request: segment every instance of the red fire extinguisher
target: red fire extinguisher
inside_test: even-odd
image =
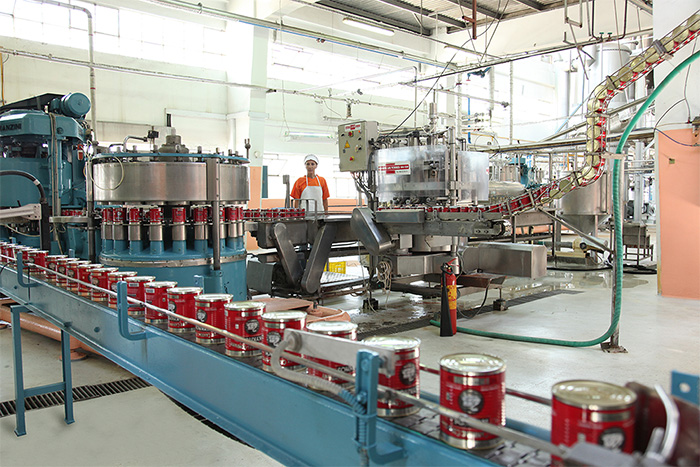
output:
[[[452,336],[456,334],[457,330],[457,290],[455,268],[451,265],[455,259],[443,264],[441,268],[442,272],[442,287],[440,336]]]

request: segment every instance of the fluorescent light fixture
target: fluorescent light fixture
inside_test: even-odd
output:
[[[458,46],[449,45],[445,45],[444,47],[448,52],[457,53],[469,56],[478,56],[479,54],[477,52],[458,47]]]
[[[355,27],[379,34],[387,36],[394,36],[394,30],[376,25],[369,23],[363,22],[349,17],[345,17],[342,21],[347,25]]]
[[[302,67],[291,65],[286,64],[282,63],[273,62],[272,65],[273,66],[281,67],[298,70],[300,71],[304,71],[304,68]]]
[[[328,139],[332,139],[333,135],[327,132],[300,131],[286,131],[284,136],[295,138],[313,138]]]

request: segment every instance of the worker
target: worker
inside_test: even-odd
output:
[[[328,212],[328,204],[329,192],[326,181],[323,177],[318,176],[315,172],[319,162],[318,157],[313,154],[308,154],[304,159],[305,168],[307,173],[304,177],[300,177],[295,183],[290,195],[295,201],[295,207],[303,207],[309,212],[319,211],[322,205],[324,212]]]

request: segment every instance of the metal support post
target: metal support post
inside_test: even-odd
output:
[[[369,350],[359,350],[357,354],[356,375],[356,398],[364,407],[364,414],[355,409],[356,421],[356,432],[355,441],[358,447],[361,465],[366,466],[370,465],[370,461],[377,464],[385,464],[403,458],[404,453],[402,448],[386,443],[382,443],[383,452],[379,453],[379,446],[376,441],[378,372],[381,364],[381,359],[377,353]]]
[[[127,298],[127,285],[125,281],[119,281],[117,284],[117,304],[118,326],[120,335],[126,339],[133,341],[142,340],[148,337],[146,330],[135,333],[131,333],[129,330],[128,317],[129,319],[128,310],[129,306]],[[138,305],[130,305],[134,307]]]
[[[10,307],[11,313],[14,366],[15,390],[16,424],[15,435],[20,436],[26,435],[25,406],[25,398],[57,391],[64,391],[65,423],[70,424],[74,423],[71,368],[70,349],[70,337],[66,331],[61,331],[62,368],[63,382],[29,388],[24,388],[21,336],[20,313],[28,310],[24,305],[14,305]]]

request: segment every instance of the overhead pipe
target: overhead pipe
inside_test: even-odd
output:
[[[43,318],[29,313],[20,313],[20,325],[22,329],[36,333],[60,342],[61,340],[61,330]],[[79,350],[90,352],[99,355],[100,354],[74,337],[70,335],[70,349],[71,361],[83,360],[87,355]],[[0,320],[10,323],[13,315],[7,306],[0,306]]]
[[[315,94],[277,88],[271,88],[263,86],[193,76],[139,69],[114,65],[96,63],[94,68],[108,71],[146,76],[171,79],[241,88],[260,91],[270,93],[279,93],[293,95],[315,99],[325,99],[345,103],[347,100],[338,97],[320,96]],[[88,62],[80,60],[46,54],[10,49],[0,46],[0,53],[77,66],[88,66]],[[412,108],[395,105],[378,103],[367,101],[358,100],[353,103],[387,109],[410,111],[414,109]]]
[[[384,47],[369,45],[364,43],[292,26],[285,25],[273,22],[205,6],[200,3],[196,4],[180,0],[143,0],[143,1],[195,14],[208,16],[227,21],[239,22],[243,24],[265,28],[309,38],[319,41],[332,43],[346,46],[416,62],[441,68],[446,68],[450,64],[428,59],[401,51],[397,51]]]

